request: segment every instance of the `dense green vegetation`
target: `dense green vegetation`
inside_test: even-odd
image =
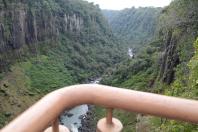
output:
[[[198,71],[197,70],[197,57],[196,59],[197,51],[197,41],[195,42],[196,38],[198,35],[197,28],[198,30],[198,1],[194,0],[189,1],[183,0],[174,0],[171,4],[163,9],[160,14],[157,21],[155,39],[151,42],[147,43],[147,45],[141,48],[134,59],[130,59],[126,60],[113,68],[110,68],[103,78],[102,83],[115,86],[124,87],[132,89],[151,92],[163,94],[171,96],[176,96],[193,99],[197,99],[197,79],[196,79]],[[178,132],[182,131],[185,132],[193,131],[198,131],[198,126],[193,124],[152,117],[145,117],[140,123],[145,121],[149,127],[148,130],[151,131],[162,131],[167,132],[171,131]],[[124,120],[128,117],[119,117]],[[128,25],[123,24],[123,27]],[[195,55],[193,55],[195,49]]]
[[[123,41],[125,41],[127,47],[132,46],[130,47],[136,48],[140,48],[145,44],[153,39],[155,32],[157,23],[157,19],[161,10],[161,8],[152,8],[148,7],[142,8],[134,8],[133,6],[133,8],[121,10],[121,11],[104,10],[103,13],[106,17],[108,19],[109,23],[112,28],[114,34]]]
[[[155,41],[157,42],[153,42],[149,45],[141,49],[141,50],[136,56],[136,58],[132,59],[128,59],[123,62],[122,62],[114,67],[115,68],[110,68],[106,74],[105,75],[103,81],[102,79],[102,83],[115,86],[119,86],[137,90],[147,90],[149,91],[150,90],[145,88],[149,87],[153,87],[152,86],[157,75],[157,69],[159,69],[156,63],[157,63],[157,59],[159,55],[158,50],[159,52],[160,47],[158,47],[159,41]]]
[[[91,3],[79,0],[41,0],[31,1],[33,0],[23,1],[17,0],[11,1],[0,1],[0,9],[2,14],[0,17],[0,33],[1,31],[0,40],[0,100],[0,127],[12,119],[21,112],[29,107],[33,103],[48,92],[69,85],[87,82],[89,79],[97,77],[101,75],[107,67],[109,67],[121,61],[123,53],[118,41],[113,35],[108,25],[99,8]]]
[[[135,113],[127,112],[120,110],[114,110],[113,113],[114,117],[120,120],[121,120],[122,123],[124,127],[123,130],[125,132],[135,132],[136,130],[136,115]],[[96,124],[97,122],[97,121],[103,118],[104,118],[104,115],[105,117],[107,111],[106,110],[106,109],[100,107],[96,107],[95,110],[96,115],[95,115],[96,117],[95,118]]]
[[[91,79],[103,75],[102,83],[108,85],[131,89],[187,98],[194,99],[198,99],[198,39],[196,40],[198,36],[198,0],[175,0],[168,6],[164,8],[133,8],[120,11],[111,11],[107,10],[101,11],[97,5],[80,0],[2,0],[0,3],[0,127],[4,126],[9,121],[47,93],[61,87],[74,84],[87,82]],[[146,124],[147,131],[166,132],[190,132],[194,132],[198,131],[197,125],[148,116],[137,116],[136,114],[115,110],[114,115],[122,121],[124,126],[124,132],[129,132],[141,129],[141,125]],[[135,58],[129,58],[125,55],[129,47],[139,50],[135,54]],[[98,120],[105,115],[104,109],[96,107],[96,119]],[[108,20],[109,24],[103,16],[102,11]]]

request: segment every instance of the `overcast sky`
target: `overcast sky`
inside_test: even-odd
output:
[[[163,7],[169,5],[172,0],[87,0],[85,1],[94,2],[95,4],[99,4],[100,8],[103,9],[122,10],[121,9],[133,7],[133,6],[136,7],[145,7],[149,6],[158,7]]]

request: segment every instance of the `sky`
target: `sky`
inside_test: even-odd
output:
[[[134,6],[135,7],[146,7],[150,6],[155,7],[163,7],[169,5],[172,0],[87,0],[85,1],[94,2],[95,4],[99,4],[100,8],[103,9],[120,10],[126,8],[130,8]]]

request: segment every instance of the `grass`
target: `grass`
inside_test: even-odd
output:
[[[26,76],[24,71],[20,66],[16,65],[15,65],[11,67],[11,72],[9,72],[2,80],[1,78],[0,89],[0,102],[1,100],[0,107],[0,114],[1,112],[0,121],[0,127],[4,126],[6,124],[11,120],[30,106],[37,100],[42,96],[40,95],[32,94],[28,89],[30,86],[30,81],[28,77]],[[31,94],[31,98],[30,96]]]
[[[114,110],[113,114],[115,118],[119,119],[122,122],[123,126],[123,131],[121,132],[135,132],[136,125],[135,127],[136,121],[136,114],[134,113],[132,113],[120,110]],[[105,117],[106,115],[106,110],[105,108],[97,107],[95,109],[95,121],[97,121]]]

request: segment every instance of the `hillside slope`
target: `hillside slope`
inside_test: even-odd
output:
[[[104,10],[103,13],[106,17],[108,19],[109,23],[111,26],[114,34],[120,38],[121,39],[125,40],[125,42],[129,45],[127,46],[131,46],[139,48],[143,45],[152,40],[154,36],[156,28],[157,23],[157,19],[161,10],[161,8],[152,8],[148,7],[142,8],[134,8],[133,6],[133,8],[121,10],[122,11],[118,11]]]
[[[104,18],[99,8],[91,3],[79,0],[33,0],[20,1],[22,0],[6,1],[0,1],[0,128],[6,123],[28,107],[43,95],[51,91],[64,86],[85,82],[89,79],[99,76],[103,73],[106,68],[120,61],[122,54],[122,49],[119,48],[117,40],[113,36],[108,24]]]
[[[102,83],[115,86],[124,87],[126,88],[163,94],[171,96],[175,96],[193,99],[197,99],[198,95],[197,86],[197,58],[196,60],[197,52],[197,43],[196,39],[198,36],[198,0],[185,1],[187,0],[174,0],[169,6],[164,8],[161,12],[159,16],[156,30],[157,34],[154,36],[155,40],[149,44],[141,48],[135,59],[130,59],[126,60],[118,65],[114,68],[108,70],[102,81]],[[151,118],[147,118],[150,125],[150,131],[165,131],[163,132],[172,131],[176,132],[185,131],[183,132],[197,131],[198,129],[197,125],[181,122],[169,120],[161,118]]]

